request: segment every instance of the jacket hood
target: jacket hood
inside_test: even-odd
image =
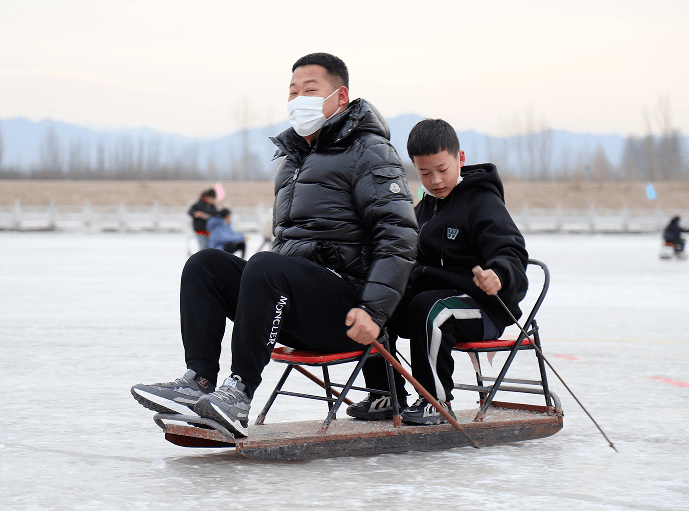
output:
[[[504,187],[495,165],[491,163],[484,163],[475,165],[466,165],[460,169],[460,180],[448,197],[458,193],[469,188],[482,187],[494,193],[500,198],[503,203],[505,202],[504,193]]]
[[[435,197],[435,196],[431,191],[427,190],[423,184],[421,184],[420,187],[421,189],[424,193],[429,195]],[[455,187],[461,182],[463,178],[460,171],[460,174],[459,172],[458,176]]]
[[[347,110],[336,115],[327,120],[321,128],[316,139],[314,147],[322,147],[334,143],[338,143],[356,132],[370,132],[389,140],[391,135],[388,123],[374,106],[364,99],[360,98],[351,102]],[[308,152],[311,148],[307,142],[291,127],[271,139],[279,147],[274,158],[287,154]]]

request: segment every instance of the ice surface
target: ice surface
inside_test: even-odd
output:
[[[689,261],[660,261],[660,239],[653,236],[528,236],[529,255],[548,263],[552,274],[551,289],[540,318],[544,352],[621,452],[616,455],[554,375],[550,383],[563,401],[565,429],[551,438],[480,449],[460,448],[446,451],[294,462],[256,462],[222,450],[188,450],[166,442],[149,412],[134,401],[128,391],[134,383],[173,380],[185,371],[179,331],[178,294],[180,272],[186,259],[187,236],[176,234],[88,234],[0,232],[0,373],[5,397],[0,405],[0,510],[36,510],[285,509],[423,509],[450,506],[456,509],[687,509],[689,501],[689,388],[674,386],[654,377],[689,383]],[[323,418],[326,405],[282,396],[268,415],[267,422]],[[283,367],[274,364],[267,367],[250,416],[253,421]],[[531,353],[518,356],[513,376],[531,377],[534,366]],[[456,376],[471,384],[472,374],[468,357],[457,359]],[[475,396],[467,392],[457,395],[455,408],[474,407]],[[231,356],[227,348],[221,361],[221,378],[227,375]],[[312,390],[313,384],[295,375],[296,390]],[[252,238],[250,249],[261,241]]]

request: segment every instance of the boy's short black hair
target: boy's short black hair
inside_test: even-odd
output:
[[[225,209],[220,210],[218,214],[219,217],[225,218],[226,216],[231,214],[231,210],[227,208],[223,208]]]
[[[216,198],[216,193],[214,189],[211,189],[207,190],[202,193],[202,197],[209,197]]]
[[[423,156],[436,154],[445,150],[452,155],[458,155],[460,148],[459,140],[453,127],[448,123],[441,119],[424,119],[416,124],[411,130],[408,138],[407,147],[408,154],[412,161],[415,156]]]
[[[292,71],[293,73],[297,67],[309,65],[318,65],[325,68],[329,77],[335,78],[337,82],[335,85],[343,85],[349,88],[349,76],[346,64],[339,58],[333,55],[326,53],[313,53],[302,57],[293,64]]]

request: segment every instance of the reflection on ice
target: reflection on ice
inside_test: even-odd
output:
[[[528,236],[529,255],[549,264],[553,283],[540,320],[544,352],[621,452],[615,453],[553,375],[549,381],[564,403],[564,430],[550,438],[480,449],[467,449],[297,462],[264,462],[248,460],[228,451],[186,449],[167,443],[148,412],[132,399],[128,390],[134,383],[173,379],[185,371],[179,332],[178,299],[179,278],[187,251],[185,235],[105,235],[0,233],[0,341],[2,348],[0,367],[6,397],[0,405],[0,508],[12,510],[74,509],[93,510],[181,508],[216,509],[359,509],[452,507],[463,509],[680,509],[689,501],[689,470],[685,461],[689,445],[689,389],[669,382],[688,383],[689,343],[689,261],[661,261],[658,256],[659,239],[651,236]],[[326,405],[283,397],[270,412],[270,422],[322,418]],[[268,366],[251,414],[254,419],[283,368]],[[517,358],[515,370],[528,377],[533,365],[531,356]],[[475,407],[476,396],[467,392],[457,396],[455,408]],[[469,357],[457,359],[456,368],[472,378]],[[228,349],[221,360],[221,378],[229,371]],[[295,378],[295,384],[308,388],[312,383]]]

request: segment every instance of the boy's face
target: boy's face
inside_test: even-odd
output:
[[[456,185],[459,177],[460,168],[464,165],[465,158],[464,151],[460,151],[458,155],[453,155],[444,150],[438,153],[422,156],[414,156],[413,162],[420,179],[424,187],[434,196],[442,199],[448,196]]]

